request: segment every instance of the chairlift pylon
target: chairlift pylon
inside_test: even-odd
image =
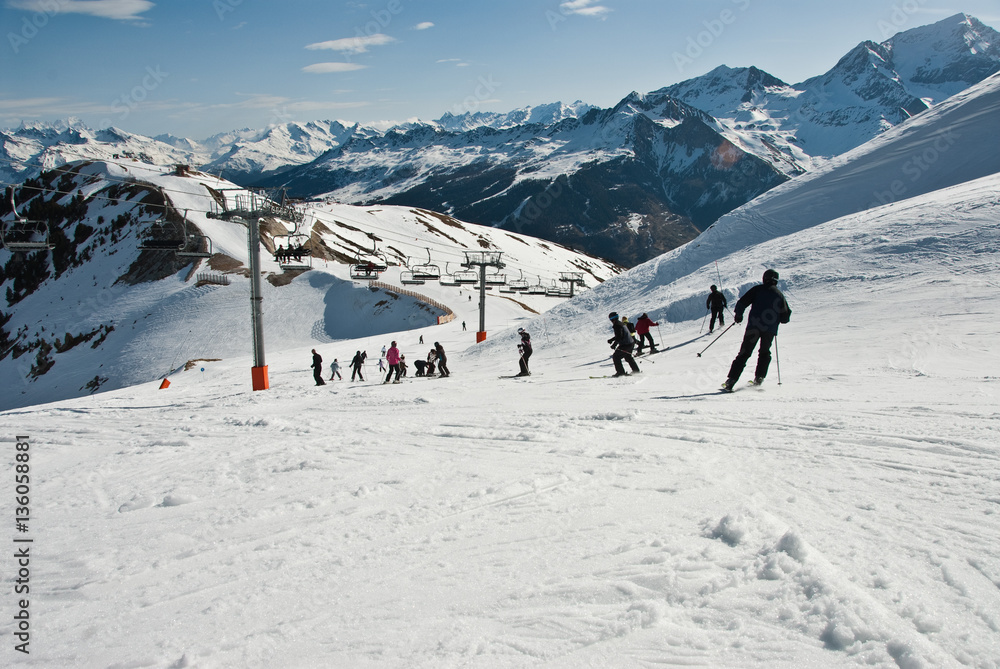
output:
[[[14,197],[14,187],[10,188],[10,198],[11,208],[15,219],[7,224],[0,225],[0,240],[5,248],[13,252],[19,252],[39,250],[51,250],[55,246],[50,242],[49,233],[49,227],[47,221],[29,220],[18,214]]]

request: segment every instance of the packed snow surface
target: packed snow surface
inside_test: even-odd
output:
[[[666,285],[648,281],[661,264],[654,260],[547,314],[523,322],[536,344],[529,379],[497,379],[517,371],[514,330],[498,331],[479,346],[459,322],[386,336],[368,345],[367,382],[311,383],[308,348],[272,358],[271,390],[251,392],[248,359],[210,363],[176,375],[165,391],[152,384],[0,414],[5,435],[31,435],[31,555],[31,653],[16,662],[39,667],[523,667],[527,666],[892,667],[997,667],[1000,660],[1000,440],[997,269],[1000,223],[996,175],[831,222],[742,250]],[[710,347],[702,319],[708,283],[719,283],[731,300],[767,266],[776,266],[795,313],[780,333],[778,357],[764,386],[716,394],[740,339],[736,329]],[[590,378],[609,374],[607,304],[633,316],[646,311],[660,324],[652,334],[671,349],[640,361],[642,374],[624,379]],[[410,378],[400,385],[381,385],[373,361],[392,338],[412,362],[437,340],[450,352],[450,378]],[[317,346],[326,361],[347,359],[363,344],[347,339]],[[4,571],[11,610],[12,551],[7,550]],[[1,632],[12,646],[13,622],[8,615]],[[13,494],[3,495],[4,513],[13,517]],[[7,482],[12,487],[14,450],[9,446]]]

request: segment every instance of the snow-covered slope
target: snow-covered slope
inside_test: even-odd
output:
[[[0,282],[7,298],[0,315],[0,406],[6,408],[46,402],[143,382],[170,374],[191,360],[242,355],[251,348],[247,236],[245,225],[213,216],[249,194],[233,184],[197,171],[179,175],[160,168],[108,163],[78,163],[26,184],[18,193],[22,216],[48,221],[54,250],[15,255],[0,250]],[[618,267],[553,244],[510,232],[481,227],[420,209],[315,203],[298,209],[304,220],[265,215],[262,230],[266,342],[272,351],[435,324],[449,309],[473,331],[479,328],[478,297],[473,302],[470,285],[402,284],[408,266],[431,264],[446,276],[462,269],[466,251],[499,251],[506,268],[490,270],[489,280],[522,280],[542,294],[534,296],[491,288],[486,303],[491,325],[543,310],[565,296],[545,294],[567,288],[560,273],[578,273],[590,287],[618,273]],[[189,247],[213,253],[207,260],[174,257],[172,253],[139,250],[139,237],[160,225],[154,222],[165,218],[174,238],[184,229],[195,238]],[[267,251],[293,244],[312,249],[311,272],[280,267]],[[350,265],[385,260],[390,268],[378,278],[388,287],[370,291],[366,281],[353,281]],[[400,289],[416,291],[422,298],[411,298]]]
[[[922,156],[928,138],[953,130],[956,155],[980,156],[977,118],[992,116],[989,83],[965,99],[897,128],[821,175],[800,178],[734,214],[685,248],[635,268],[542,315],[517,318],[478,346],[458,322],[361,339],[301,344],[270,357],[272,389],[250,392],[249,355],[195,365],[160,391],[156,383],[0,413],[0,427],[9,435],[30,435],[31,516],[19,538],[32,538],[28,666],[269,667],[581,667],[693,666],[798,669],[802,667],[993,668],[1000,657],[999,353],[1000,313],[995,272],[1000,263],[1000,174],[956,181],[952,170],[927,170],[924,182],[884,205],[856,211],[839,203],[863,202],[854,173],[884,184],[901,177],[893,157]],[[726,395],[715,393],[739,344],[738,328],[714,341],[703,333],[707,286],[715,282],[732,298],[757,281],[764,267],[776,267],[794,313],[780,334],[767,384]],[[411,360],[439,340],[450,354],[451,378],[412,378],[402,385],[337,381],[315,388],[308,367],[313,346],[329,361],[394,341]],[[653,336],[671,349],[640,361],[642,374],[619,380],[592,378],[610,373],[607,311],[657,319]],[[497,380],[517,369],[515,324],[528,328],[535,344],[531,378]],[[797,226],[786,208],[816,189],[817,203]],[[207,347],[219,336],[204,324],[187,335]],[[15,516],[12,474],[0,503],[8,518]],[[12,640],[16,622],[8,616],[0,631]],[[5,573],[14,573],[13,551],[6,552]],[[305,294],[288,293],[292,312]]]

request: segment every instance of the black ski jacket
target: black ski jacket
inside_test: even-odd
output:
[[[727,307],[727,300],[721,291],[711,292],[706,301],[706,308],[710,309],[714,312],[718,312]]]
[[[750,289],[737,301],[734,312],[734,317],[737,322],[742,322],[744,311],[749,307],[748,327],[774,335],[778,332],[779,323],[789,323],[791,311],[783,294],[775,285],[758,284]]]
[[[612,322],[614,332],[614,336],[607,342],[620,350],[630,353],[633,347],[634,340],[628,328],[620,320],[616,320]]]

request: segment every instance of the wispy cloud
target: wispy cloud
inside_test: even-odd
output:
[[[349,54],[358,54],[367,52],[369,47],[385,45],[396,41],[393,37],[379,33],[369,36],[361,36],[350,38],[345,38],[309,44],[305,48],[311,50],[331,50]]]
[[[463,59],[457,58],[450,58],[448,59],[440,59],[434,62],[439,63],[454,63],[456,67],[465,67],[469,66],[469,63]]]
[[[565,15],[578,15],[590,17],[602,17],[613,10],[603,5],[594,4],[598,0],[570,0],[565,2],[560,3],[560,11]]]
[[[414,26],[414,30],[422,31],[430,28],[434,27],[435,24],[431,22],[420,22]]]
[[[7,7],[26,11],[30,11],[47,14],[81,14],[117,20],[139,20],[141,14],[153,8],[155,4],[147,0],[7,0]]]
[[[353,71],[365,68],[366,66],[360,64],[343,62],[325,62],[310,65],[303,67],[302,71],[309,73],[323,74]]]

